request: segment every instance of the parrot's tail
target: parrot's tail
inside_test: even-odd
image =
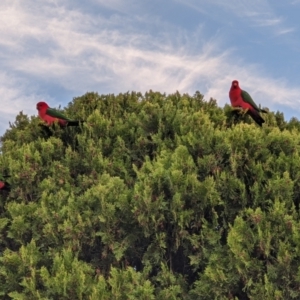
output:
[[[262,127],[262,125],[265,121],[259,114],[256,110],[249,109],[248,112],[248,113],[257,124]]]
[[[68,121],[66,125],[67,126],[79,126],[79,124],[81,124],[85,122],[86,121]]]

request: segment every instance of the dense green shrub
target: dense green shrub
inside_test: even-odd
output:
[[[299,215],[300,193],[300,123],[296,118],[287,123],[279,112],[265,115],[266,122],[261,129],[250,118],[232,114],[230,106],[218,107],[214,98],[206,102],[198,91],[194,96],[176,93],[168,95],[150,91],[143,95],[135,92],[116,95],[99,95],[91,92],[70,102],[64,112],[73,118],[85,119],[86,123],[77,128],[55,128],[45,131],[37,117],[28,117],[20,113],[1,139],[0,173],[10,174],[11,193],[0,193],[0,299],[203,299],[300,299],[300,222]]]

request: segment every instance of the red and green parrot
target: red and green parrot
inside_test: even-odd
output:
[[[50,108],[48,104],[45,102],[38,102],[36,106],[40,118],[48,124],[46,125],[51,125],[55,123],[56,121],[61,127],[70,126],[76,126],[85,121],[78,121],[72,120],[63,115],[62,113],[54,109]]]
[[[8,191],[10,191],[11,190],[10,185],[10,184],[5,181],[4,177],[10,177],[8,176],[1,176],[0,174],[0,191],[5,191],[3,190]]]
[[[266,121],[260,116],[260,112],[266,113],[268,112],[264,110],[259,108],[255,103],[250,95],[239,87],[239,83],[237,80],[233,80],[231,88],[229,92],[229,96],[232,107],[242,109],[244,112],[244,114],[249,114],[256,123],[260,126]]]

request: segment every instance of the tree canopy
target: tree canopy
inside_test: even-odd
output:
[[[137,92],[103,95],[89,93],[73,99],[62,111],[72,119],[87,120],[77,128],[43,127],[38,117],[29,117],[20,112],[15,121],[1,138],[0,174],[6,175],[12,191],[0,193],[0,299],[28,299],[163,299],[300,299],[300,220],[299,215],[300,193],[300,122],[295,118],[287,122],[281,112],[270,112],[264,116],[266,122],[261,129],[250,117],[233,114],[229,105],[221,108],[214,99],[206,101],[198,91],[193,96],[176,92],[168,95],[151,91],[142,94]]]

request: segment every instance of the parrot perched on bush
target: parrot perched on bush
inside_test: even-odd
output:
[[[48,124],[46,125],[53,125],[56,120],[61,127],[70,126],[76,126],[85,121],[78,121],[72,120],[63,115],[62,113],[54,109],[50,108],[46,102],[38,102],[36,106],[40,118]]]
[[[8,176],[1,176],[0,174],[0,191],[6,190],[4,191],[10,191],[11,189],[9,183],[5,182],[3,177],[10,177]]]
[[[231,104],[234,108],[238,108],[244,110],[244,114],[249,114],[256,123],[260,126],[266,121],[260,116],[259,112],[267,113],[268,112],[264,110],[259,108],[255,103],[251,97],[246,91],[242,90],[239,86],[239,82],[237,80],[233,80],[231,88],[229,92],[229,96]]]

